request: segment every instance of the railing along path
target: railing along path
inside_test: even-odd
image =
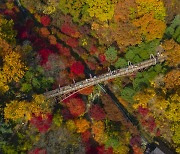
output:
[[[47,97],[45,98],[50,98],[62,95],[71,93],[74,92],[73,94],[78,92],[79,91],[83,89],[100,83],[108,80],[113,79],[117,77],[124,76],[126,76],[134,72],[136,72],[140,70],[144,69],[156,64],[164,61],[165,59],[165,58],[162,54],[158,53],[157,54],[155,58],[151,53],[149,61],[148,59],[140,63],[138,63],[134,65],[131,64],[131,62],[128,62],[128,67],[120,69],[119,69],[112,71],[111,70],[107,73],[97,76],[92,77],[88,79],[86,79],[82,81],[62,87],[58,86],[60,87],[56,89],[45,93],[43,94]],[[72,95],[70,94],[70,95],[66,97],[66,98]]]

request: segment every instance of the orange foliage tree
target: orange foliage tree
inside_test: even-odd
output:
[[[47,37],[49,34],[50,36],[50,34],[49,30],[45,27],[40,28],[40,32],[39,30],[40,34],[44,37]]]
[[[166,27],[166,26],[165,22],[162,21],[154,18],[154,14],[152,13],[148,14],[146,14],[142,17],[138,19],[134,20],[133,24],[140,29],[141,34],[144,36],[147,41],[149,41],[153,40],[157,38],[162,38],[163,35],[165,31]]]
[[[164,48],[166,52],[162,53],[167,57],[166,60],[167,64],[170,66],[172,66],[177,67],[180,63],[180,45],[177,43],[172,39],[170,40],[165,40],[163,44],[163,48]]]
[[[114,35],[114,38],[119,46],[121,49],[121,47],[125,49],[125,47],[129,46],[130,45],[135,45],[141,43],[141,34],[137,27],[133,25],[131,20],[134,18],[135,18],[135,10],[137,9],[136,6],[135,0],[128,0],[124,1],[119,1],[115,8],[114,18],[115,22],[118,25],[113,24],[111,27],[112,30]]]
[[[76,117],[82,115],[85,111],[85,105],[83,100],[79,98],[73,98],[69,99],[66,103],[66,107],[67,106],[71,114]]]
[[[134,45],[142,43],[141,42],[141,34],[137,27],[132,24],[129,22],[125,23],[127,22],[118,22],[116,26],[113,26],[111,27],[114,40],[116,40],[117,43],[121,49],[121,50],[125,50],[126,47],[130,45]]]
[[[120,48],[123,50],[128,46],[131,45],[135,45],[141,43],[141,34],[138,28],[132,24],[131,18],[135,15],[132,12],[132,10],[136,10],[136,5],[134,0],[128,0],[124,1],[120,1],[116,4],[115,8],[114,17],[112,21],[108,24],[93,23],[91,28],[96,32],[95,37],[97,37],[101,45],[102,44],[104,43],[109,45],[113,42],[116,41]]]
[[[101,45],[102,44],[104,43],[109,45],[110,44],[115,41],[116,41],[121,50],[121,51],[125,50],[126,46],[140,44],[142,40],[146,39],[144,40],[150,41],[157,38],[162,38],[164,32],[166,27],[166,25],[164,21],[165,17],[165,9],[162,0],[156,1],[158,0],[149,0],[151,1],[145,0],[146,1],[140,0],[124,0],[118,2],[115,7],[114,16],[113,20],[111,20],[109,24],[102,24],[93,22],[91,28],[97,33],[93,35],[98,38]]]
[[[169,74],[168,72],[164,78],[165,86],[165,88],[169,89],[173,89],[173,88],[177,89],[180,85],[180,70],[173,70],[169,72]]]
[[[163,35],[165,30],[166,26],[165,22],[164,22],[166,14],[165,8],[162,0],[156,1],[158,0],[135,0],[136,4],[137,10],[135,14],[135,18],[133,20],[133,25],[134,25],[139,28],[140,31],[145,40],[150,41],[157,38],[162,38]],[[132,11],[135,12],[135,10]]]
[[[105,126],[103,122],[101,121],[95,121],[92,125],[91,129],[92,127],[92,133],[94,136],[94,138],[98,143],[103,144],[107,139],[107,135],[105,133]]]
[[[79,133],[83,133],[84,132],[88,129],[90,128],[90,122],[85,119],[77,119],[76,121],[75,119],[75,124],[77,128],[77,132]]]

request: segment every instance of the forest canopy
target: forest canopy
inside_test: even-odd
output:
[[[1,0],[0,5],[0,128],[0,153],[7,154],[49,154],[53,153],[68,154],[140,154],[147,153],[149,144],[152,153],[151,145],[158,147],[163,152],[180,153],[180,142],[179,138],[180,124],[180,45],[180,0],[174,0],[29,0]],[[160,145],[161,141],[168,151],[165,151]]]

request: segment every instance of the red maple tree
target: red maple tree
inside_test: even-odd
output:
[[[36,148],[28,152],[28,154],[47,154],[47,153],[46,149]]]
[[[48,60],[49,55],[53,53],[53,51],[45,48],[43,50],[42,48],[39,52],[40,57],[41,55],[41,65],[46,64],[46,63]]]
[[[79,61],[77,61],[73,63],[70,69],[72,73],[74,73],[76,75],[82,75],[84,72],[84,65]]]
[[[43,25],[44,26],[49,26],[49,25],[51,22],[51,20],[49,16],[45,15],[41,17],[40,20],[40,21]]]
[[[53,116],[49,113],[48,113],[44,116],[41,115],[37,116],[33,116],[30,121],[30,123],[38,129],[40,133],[44,133],[47,132],[51,125]]]
[[[148,108],[144,108],[141,106],[138,107],[138,111],[142,116],[146,116],[148,113],[149,112]]]
[[[114,148],[110,147],[106,149],[104,145],[100,146],[97,147],[98,154],[113,154],[113,149]]]
[[[91,136],[91,132],[88,130],[84,131],[86,132],[81,133],[81,135],[82,141],[86,143],[87,142],[88,142]]]

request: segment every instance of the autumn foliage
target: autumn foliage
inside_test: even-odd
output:
[[[83,64],[79,61],[75,62],[72,64],[72,65],[70,69],[72,70],[70,71],[76,75],[80,75],[84,73],[84,69],[85,69]]]
[[[40,133],[44,133],[47,132],[50,127],[52,122],[52,118],[53,118],[51,114],[49,113],[47,113],[47,114],[43,116],[41,115],[37,116],[33,116],[30,121],[30,123],[38,129]]]
[[[88,142],[91,136],[91,132],[88,130],[84,131],[82,134],[81,132],[81,137],[83,142]]]
[[[28,154],[47,154],[47,153],[46,149],[36,148],[28,152]]]
[[[79,93],[84,95],[88,95],[92,93],[94,88],[93,86],[89,87],[83,89],[79,91]]]
[[[70,24],[66,23],[64,23],[61,27],[61,31],[66,34],[70,36],[75,38],[79,37],[80,34],[79,33],[76,29],[77,28],[72,27]]]
[[[69,110],[72,116],[73,115],[75,117],[77,117],[81,115],[85,112],[85,105],[83,100],[79,98],[71,98],[73,99],[69,99],[66,103],[66,105]]]
[[[98,146],[97,148],[98,154],[113,154],[113,148],[106,148],[103,144],[102,146]]]
[[[3,57],[3,66],[0,71],[0,90],[1,88],[2,92],[5,92],[9,90],[9,88],[8,84],[12,82],[12,81],[19,82],[20,79],[24,76],[25,72],[27,69],[24,63],[22,62],[20,53],[16,50],[18,49],[13,50],[12,48],[7,42],[0,38],[0,46],[1,48],[0,57]]]
[[[22,153],[37,154],[58,153],[115,154],[125,154],[129,153],[142,154],[144,147],[142,137],[150,141],[156,136],[180,153],[180,88],[180,29],[179,0],[29,0],[1,0],[0,5],[0,115],[0,144],[2,153],[13,154]],[[96,85],[77,89],[71,95],[65,86],[72,86],[73,82],[87,81],[92,82],[85,75],[91,74],[108,79],[103,82],[106,89]],[[127,72],[123,75],[119,72],[119,76],[114,74],[116,69],[123,69]],[[110,68],[115,79],[109,79],[106,75]],[[154,63],[149,66],[149,62],[141,67],[141,62],[151,59]],[[158,58],[163,55],[164,61]],[[59,94],[52,95],[47,91]],[[133,67],[132,72],[127,70]]]
[[[177,43],[172,39],[170,40],[165,40],[163,44],[163,48],[164,48],[166,52],[163,53],[163,55],[165,55],[167,59],[166,63],[170,66],[172,66],[177,67],[180,63],[180,59],[179,61],[180,57],[180,51],[179,53],[180,49],[180,45]]]
[[[39,52],[39,53],[41,57],[41,62],[42,66],[44,63],[45,65],[48,60],[48,57],[54,52],[48,49],[41,49]]]
[[[104,111],[100,106],[96,104],[97,105],[92,105],[89,112],[91,117],[95,120],[101,120],[105,119],[106,115]]]
[[[105,142],[107,138],[106,139],[107,136],[105,134],[105,126],[103,122],[101,121],[95,121],[92,126],[91,128],[92,130],[92,134],[94,135],[94,139],[101,144]]]
[[[165,87],[168,89],[174,89],[172,88],[177,89],[180,85],[180,70],[174,70],[170,71],[170,72],[166,74],[165,79],[164,77]]]
[[[79,133],[83,133],[84,132],[88,129],[90,128],[90,122],[85,119],[77,119],[76,121],[75,119],[75,124],[77,128],[77,132]]]
[[[34,99],[30,102],[24,101],[19,101],[15,100],[10,102],[11,103],[6,104],[6,108],[5,106],[4,111],[5,119],[8,120],[12,120],[16,122],[20,120],[20,121],[23,120],[27,122],[27,121],[31,119],[33,115],[36,117],[40,115],[41,113],[42,117],[45,113],[50,111],[49,102],[45,100],[44,96],[42,95],[34,95],[33,98]]]
[[[66,42],[67,44],[68,45],[72,47],[72,48],[76,48],[78,45],[78,40],[74,38],[69,38],[69,40],[68,38]]]
[[[145,37],[147,41],[149,41],[153,40],[157,38],[162,38],[165,31],[166,25],[163,21],[156,19],[153,17],[155,15],[151,14],[145,14],[142,18],[134,20],[133,24],[140,29],[141,34]]]
[[[64,47],[64,46],[59,43],[57,43],[56,46],[60,54],[61,55],[68,56],[66,57],[70,56],[70,52],[69,48]]]
[[[40,20],[44,27],[45,26],[49,26],[49,25],[51,21],[52,20],[48,17],[50,16],[42,16],[40,19]]]

